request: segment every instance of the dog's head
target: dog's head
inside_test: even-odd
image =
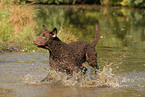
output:
[[[38,38],[34,40],[34,43],[39,47],[43,47],[47,46],[49,42],[51,42],[56,36],[57,38],[57,29],[55,28],[51,31],[47,30],[47,28],[43,25],[44,32],[42,32]]]

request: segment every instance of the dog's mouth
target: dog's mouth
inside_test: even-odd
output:
[[[38,43],[37,40],[34,40],[34,44],[39,47],[45,47],[45,44]]]

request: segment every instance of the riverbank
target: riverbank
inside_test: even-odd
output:
[[[34,6],[28,5],[29,4],[23,5],[10,4],[4,3],[0,3],[0,22],[1,20],[0,24],[1,28],[0,35],[0,52],[6,51],[10,52],[17,51],[33,51],[37,50],[39,51],[35,45],[34,46],[33,41],[41,32],[38,32],[38,24],[37,25],[36,18],[37,17],[36,15],[37,9],[34,9]],[[71,37],[73,36],[69,31],[65,36],[62,32],[60,35],[60,33],[58,34],[63,40],[67,42],[75,41],[78,39],[74,36],[75,37]],[[39,27],[41,30],[42,28],[43,27]]]
[[[94,25],[99,22],[101,37],[105,40],[103,41],[111,41],[112,43],[111,45],[113,48],[114,44],[118,44],[119,47],[122,43],[125,45],[131,45],[134,40],[135,43],[137,39],[140,39],[139,42],[143,42],[140,36],[144,36],[144,31],[143,33],[144,25],[144,9],[120,7],[108,7],[110,6],[105,7],[93,5],[94,6],[86,5],[70,5],[72,6],[67,5],[63,6],[64,5],[55,6],[57,5],[35,5],[33,6],[29,4],[23,5],[12,4],[4,3],[0,3],[0,20],[1,20],[0,24],[1,28],[0,35],[0,52],[7,51],[11,52],[16,51],[25,51],[23,52],[31,51],[33,52],[38,51],[42,51],[42,49],[38,48],[33,44],[33,40],[43,31],[42,26],[44,23],[48,29],[52,31],[53,27],[57,27],[59,32],[63,32],[62,33],[58,33],[58,35],[62,40],[63,41],[68,43],[73,41],[80,40],[85,40],[91,42],[94,38]],[[122,42],[117,43],[121,38]],[[114,39],[113,41],[111,37],[114,37],[115,41]],[[110,36],[109,38],[108,36],[108,32],[109,33]],[[131,36],[133,35],[137,36],[135,37]],[[138,27],[138,30],[135,28]],[[92,37],[93,38],[88,38],[88,37]],[[139,33],[135,32],[139,31]],[[99,44],[100,46],[103,44]],[[124,36],[126,37],[121,37]]]
[[[19,5],[3,3],[0,3],[0,21],[1,21],[0,24],[1,28],[0,35],[0,51],[17,51],[21,49],[24,49],[32,44],[34,38],[36,37],[36,33],[35,33],[37,28],[37,24],[35,20],[36,15],[35,14],[35,10],[29,5]]]

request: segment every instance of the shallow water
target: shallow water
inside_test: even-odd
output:
[[[76,79],[67,80],[66,77],[64,80],[65,75],[62,76],[62,74],[52,71],[50,71],[56,79],[59,79],[59,81],[53,81],[49,83],[40,83],[40,82],[48,73],[49,68],[48,63],[48,54],[35,52],[36,53],[21,53],[19,52],[15,53],[5,53],[0,55],[0,88],[6,89],[10,89],[14,92],[9,92],[7,96],[14,97],[59,97],[66,97],[70,96],[77,97],[85,97],[92,96],[90,97],[98,96],[105,97],[120,96],[118,97],[127,96],[139,96],[143,97],[144,96],[145,86],[145,73],[144,71],[124,72],[123,71],[127,71],[129,69],[122,67],[120,63],[119,66],[120,67],[113,69],[118,71],[123,68],[122,73],[118,72],[116,74],[112,72],[113,70],[111,66],[113,63],[109,66],[106,65],[104,69],[100,71],[100,78],[98,82],[97,78],[95,79],[90,80],[92,79],[87,80],[83,79],[80,81],[78,83]],[[141,68],[144,68],[143,64]],[[77,77],[81,77],[80,75]],[[101,65],[100,62],[99,65]]]
[[[68,76],[63,73],[53,71],[49,69],[48,59],[49,55],[48,53],[32,52],[28,52],[0,53],[0,91],[0,96],[7,97],[70,97],[117,97],[136,97],[134,96],[144,97],[145,87],[145,38],[144,15],[144,10],[135,9],[115,8],[110,8],[109,12],[106,7],[87,6],[83,6],[75,7],[76,6],[66,7],[59,6],[55,7],[51,6],[37,6],[40,10],[38,18],[39,25],[47,23],[50,28],[54,26],[59,28],[59,27],[63,26],[65,31],[69,30],[79,38],[79,40],[86,40],[90,42],[94,39],[94,26],[97,21],[101,37],[96,47],[98,54],[98,64],[100,67],[100,71],[96,77],[91,71],[92,69],[88,66],[89,70],[85,76],[81,76],[81,74],[76,74],[72,77],[68,78]],[[49,73],[53,79],[47,83],[39,83]],[[42,29],[40,26],[40,30]],[[53,19],[50,18],[53,17]]]

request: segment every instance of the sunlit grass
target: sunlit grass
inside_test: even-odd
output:
[[[64,32],[63,29],[60,29],[58,35],[58,36],[63,42],[68,43],[73,42],[78,40],[78,37],[74,35],[70,32]]]
[[[1,28],[0,35],[0,39],[1,49],[5,49],[14,48],[17,46],[19,46],[19,48],[23,48],[25,46],[23,45],[32,44],[32,42],[36,36],[35,32],[37,28],[37,24],[34,19],[35,19],[36,15],[35,16],[35,11],[31,6],[27,5],[16,5],[4,3],[0,3],[0,9],[1,7],[0,14],[0,24]],[[16,44],[10,46],[9,44]]]
[[[16,5],[10,4],[3,2],[5,3],[0,3],[0,9],[1,7],[0,14],[0,24],[1,28],[0,35],[0,51],[5,50],[14,51],[12,50],[19,51],[17,50],[26,51],[35,51],[36,49],[39,50],[33,43],[33,41],[36,37],[36,33],[38,29],[37,27],[37,23],[35,20],[36,16],[35,14],[36,11],[32,6],[28,5]],[[58,34],[58,37],[63,41],[67,43],[74,42],[72,41],[77,41],[77,37],[75,36],[70,32],[64,32],[63,29],[61,29]],[[42,51],[41,48],[40,51]]]
[[[31,26],[33,30],[36,26],[36,21],[35,23],[34,19],[36,16],[34,11],[33,8],[27,5],[17,5],[19,6],[16,5],[14,6],[10,6],[10,15],[11,15],[8,20],[8,22],[9,22],[13,25],[14,29],[13,29],[15,33],[13,34],[17,34],[21,32],[23,28],[23,27],[27,26]]]

